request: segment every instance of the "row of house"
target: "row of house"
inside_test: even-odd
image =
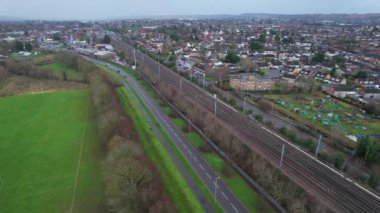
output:
[[[329,86],[324,88],[324,91],[330,95],[335,97],[342,98],[350,98],[358,100],[363,102],[367,102],[372,100],[375,99],[380,99],[380,89],[376,88],[357,88],[353,86],[343,85],[331,85]]]

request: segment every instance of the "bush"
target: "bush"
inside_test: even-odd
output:
[[[377,188],[379,186],[380,182],[380,177],[374,174],[371,174],[369,180],[369,185],[373,188]]]
[[[331,162],[331,160],[328,154],[322,151],[318,153],[318,155],[320,159],[327,162]]]
[[[359,144],[357,148],[356,155],[358,157],[364,160],[367,166],[377,163],[376,164],[380,163],[380,147],[379,142],[376,141],[372,139],[367,136],[359,141]]]
[[[260,114],[255,114],[255,116],[254,116],[256,120],[262,122],[263,120],[263,116]]]
[[[344,156],[340,153],[339,153],[335,155],[334,158],[334,166],[339,169],[341,169],[343,165],[344,161]]]
[[[199,149],[201,149],[199,150],[203,153],[208,153],[212,152],[212,150],[210,146],[206,144],[202,144]]]
[[[225,62],[230,63],[236,63],[240,61],[240,57],[234,52],[230,51],[228,51],[226,56],[225,57]]]

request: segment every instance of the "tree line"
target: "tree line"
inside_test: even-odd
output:
[[[120,102],[115,90],[116,85],[111,82],[104,74],[96,73],[90,78],[91,86],[92,99],[96,109],[96,115],[98,122],[98,128],[101,135],[106,154],[103,164],[104,181],[106,188],[107,205],[110,212],[170,212],[175,208],[169,199],[164,190],[162,181],[158,172],[154,165],[146,155],[137,135],[133,122],[125,113]]]

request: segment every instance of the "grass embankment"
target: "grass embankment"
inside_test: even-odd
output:
[[[59,62],[55,62],[53,63],[52,63],[40,66],[43,70],[52,72],[56,74],[58,78],[59,77],[60,77],[64,74],[68,81],[69,80],[74,80],[81,79],[82,74],[78,71],[68,66],[63,63]]]
[[[79,174],[73,212],[100,212],[104,210],[102,205],[103,195],[101,179],[98,168],[99,147],[95,123],[91,111],[87,114],[89,99],[89,90],[84,90],[71,91],[32,95],[23,95],[0,98],[0,122],[2,126],[0,130],[0,182],[0,212],[69,212],[71,205],[76,179],[78,160],[81,144],[83,142],[83,154],[79,169]]]
[[[257,194],[255,190],[235,171],[218,155],[212,151],[211,147],[207,148],[208,152],[202,152],[201,149],[202,146],[208,146],[204,140],[198,133],[194,132],[188,132],[184,131],[188,127],[185,121],[173,112],[173,110],[163,101],[159,99],[155,91],[153,91],[151,87],[147,85],[147,83],[139,78],[136,73],[132,72],[125,68],[119,66],[119,68],[124,70],[131,74],[148,93],[155,101],[161,105],[164,112],[171,117],[173,122],[178,128],[182,130],[191,143],[200,151],[209,165],[213,167],[223,180],[230,188],[234,193],[248,209],[251,212],[274,212],[273,208]]]
[[[165,184],[165,188],[180,212],[204,212],[200,204],[173,163],[165,149],[153,132],[150,127],[150,124],[145,120],[143,115],[124,88],[120,88],[117,92],[125,109],[133,121],[137,130],[138,134],[146,152],[155,164],[160,172],[160,173]]]
[[[192,178],[192,179],[198,187],[202,193],[208,201],[209,205],[210,203],[215,211],[216,212],[223,212],[221,208],[214,201],[210,192],[206,187],[202,181],[194,171],[191,166],[185,158],[184,156],[173,141],[171,139],[167,133],[164,129],[158,122],[155,117],[143,102],[139,96],[133,88],[132,89],[133,93],[134,93],[149,115],[151,120],[156,123],[161,134],[168,143],[171,148],[174,152],[177,157],[181,162],[184,166],[188,173]],[[181,122],[183,120],[178,119],[178,122]]]

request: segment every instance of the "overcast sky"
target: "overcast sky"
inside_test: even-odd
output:
[[[222,14],[261,13],[294,14],[317,13],[380,13],[380,0],[132,0],[33,0],[0,0],[0,17],[28,18],[37,19],[102,19],[154,15],[199,15]]]

